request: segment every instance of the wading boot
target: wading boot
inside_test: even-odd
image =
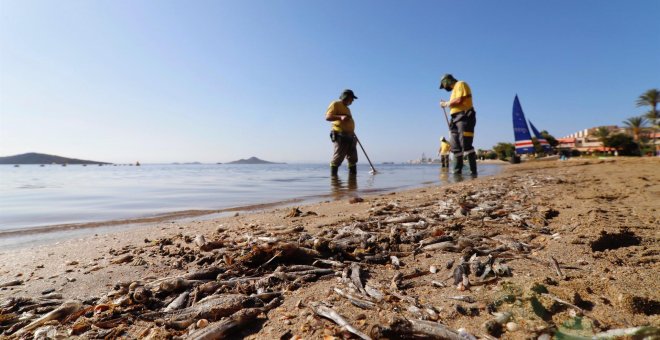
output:
[[[349,173],[349,175],[356,175],[357,173],[357,169],[356,165],[353,165],[348,167]]]
[[[337,177],[338,175],[338,167],[336,166],[331,166],[331,176],[333,177]]]
[[[477,171],[476,154],[474,153],[470,153],[468,156],[468,160],[471,174],[472,176],[476,176],[477,175]]]
[[[456,156],[455,159],[455,163],[454,168],[452,172],[454,174],[461,174],[464,162],[463,164],[463,156]]]

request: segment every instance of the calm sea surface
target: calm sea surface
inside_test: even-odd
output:
[[[309,201],[331,200],[381,191],[390,191],[432,184],[444,184],[456,181],[454,176],[441,171],[438,165],[375,165],[379,172],[373,176],[368,173],[369,165],[360,165],[356,181],[349,181],[346,168],[340,169],[339,179],[334,181],[329,177],[329,167],[325,164],[234,165],[221,164],[161,165],[155,164],[138,166],[48,165],[42,167],[38,165],[0,165],[0,238],[7,232],[24,231],[50,225],[93,222],[121,219],[130,219],[186,210],[216,210],[292,200]],[[480,177],[495,174],[500,167],[494,165],[479,165]]]

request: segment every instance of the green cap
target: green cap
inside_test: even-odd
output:
[[[351,98],[358,99],[358,98],[354,93],[353,91],[349,89],[345,89],[340,96],[340,99]]]
[[[441,78],[440,85],[440,89],[449,89],[449,85],[457,81],[451,74],[446,74]]]

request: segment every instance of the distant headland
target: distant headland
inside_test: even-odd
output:
[[[26,153],[12,156],[0,157],[0,164],[69,164],[113,164],[111,163],[103,162],[70,158],[53,155],[37,153]]]
[[[251,157],[247,159],[242,159],[226,163],[227,164],[286,164],[284,163],[279,163],[262,160],[256,157]]]

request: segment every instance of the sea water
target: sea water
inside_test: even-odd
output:
[[[329,177],[329,166],[325,164],[273,164],[251,165],[207,164],[148,164],[143,166],[95,165],[44,165],[23,165],[16,167],[9,165],[0,165],[0,239],[10,234],[15,237],[17,233],[34,234],[30,231],[45,230],[47,226],[140,218],[186,210],[221,210],[231,208],[237,210],[254,205],[275,203],[296,204],[325,200],[334,200],[380,192],[392,191],[430,185],[443,185],[468,178],[456,177],[442,170],[438,164],[417,165],[403,164],[390,164],[376,165],[378,173],[371,176],[369,165],[358,166],[358,176],[350,181],[345,167],[341,168],[337,179]],[[495,174],[500,169],[498,165],[479,164],[480,177]]]

